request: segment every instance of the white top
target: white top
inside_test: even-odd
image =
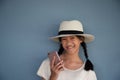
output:
[[[60,72],[60,73],[57,80],[97,80],[95,72],[91,70],[88,71],[84,70],[84,65],[80,68],[75,70],[71,70],[66,68],[64,68],[64,70]],[[39,74],[39,76],[44,78],[45,80],[49,80],[50,74],[51,74],[50,69],[50,62],[48,58],[44,60],[41,65],[37,73],[38,76]]]

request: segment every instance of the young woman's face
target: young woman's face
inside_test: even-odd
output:
[[[78,53],[79,51],[81,41],[82,42],[81,38],[80,40],[77,36],[65,36],[67,37],[62,37],[61,40],[62,45],[65,51],[65,52],[70,53]]]

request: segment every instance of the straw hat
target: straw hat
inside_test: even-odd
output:
[[[86,39],[83,41],[87,43],[93,41],[94,40],[94,36],[90,34],[85,34],[83,30],[83,26],[81,22],[77,20],[72,20],[70,21],[64,21],[60,24],[59,31],[57,36],[51,37],[52,40],[60,42],[59,41],[60,36],[61,37],[70,36],[76,35],[77,36],[82,36]]]

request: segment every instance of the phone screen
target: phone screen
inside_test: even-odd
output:
[[[60,58],[57,52],[58,51],[52,51],[54,52],[49,52],[48,55],[49,58],[51,62],[52,61],[55,55],[55,64],[57,64],[60,60]]]

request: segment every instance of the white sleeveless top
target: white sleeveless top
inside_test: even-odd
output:
[[[84,70],[84,65],[80,68],[75,70],[71,70],[66,68],[64,68],[64,70],[60,72],[58,77],[57,80],[97,80],[95,72],[91,70],[88,71]],[[50,74],[51,74],[50,69],[50,62],[48,58],[44,60],[41,65],[37,73],[38,76],[42,77],[46,80],[49,80]]]

